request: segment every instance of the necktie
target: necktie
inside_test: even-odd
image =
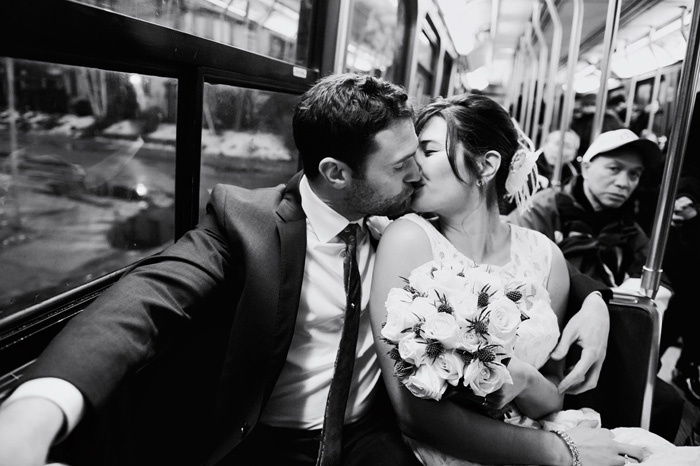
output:
[[[355,359],[355,353],[358,336],[361,306],[361,279],[358,268],[355,250],[358,225],[351,222],[338,236],[346,243],[343,265],[344,271],[344,284],[346,296],[346,315],[335,363],[335,371],[331,383],[327,400],[319,451],[316,466],[332,466],[339,465],[341,461],[342,439],[342,432],[347,401]]]

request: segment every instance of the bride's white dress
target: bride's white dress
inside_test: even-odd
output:
[[[538,232],[510,224],[510,262],[501,266],[490,266],[490,272],[501,277],[540,285],[546,289],[551,267],[553,242]],[[518,336],[515,347],[515,356],[539,369],[546,363],[559,338],[559,328],[557,319],[546,294],[538,302],[534,302],[528,313],[530,319],[523,321],[518,330]],[[700,447],[677,447],[660,437],[640,428],[622,428],[613,430],[618,441],[643,446],[646,453],[644,464],[650,466],[669,466],[700,465]],[[600,417],[598,413],[590,409],[564,411],[553,413],[540,420],[531,419],[511,408],[503,421],[525,427],[550,430],[567,430],[584,422],[594,421],[600,427]],[[429,221],[415,214],[409,214],[402,217],[421,226],[430,240],[434,260],[458,261],[469,267],[475,265],[474,261],[460,253]],[[427,466],[480,466],[479,464],[452,457],[421,442],[406,437],[406,440],[422,463]]]

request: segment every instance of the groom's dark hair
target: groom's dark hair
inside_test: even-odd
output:
[[[300,154],[306,176],[313,180],[318,174],[318,164],[324,157],[333,157],[345,163],[354,171],[361,170],[367,157],[375,147],[375,134],[400,121],[413,119],[413,112],[404,89],[385,80],[368,75],[347,73],[328,76],[320,80],[302,96],[296,107],[293,119],[293,134],[295,143]]]

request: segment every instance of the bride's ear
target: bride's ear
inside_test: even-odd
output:
[[[495,177],[500,167],[502,159],[500,153],[494,150],[490,150],[483,156],[482,160],[480,178],[484,183],[488,182]]]

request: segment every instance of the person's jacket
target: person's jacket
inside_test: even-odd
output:
[[[627,277],[640,278],[649,247],[649,240],[634,219],[634,205],[629,200],[618,208],[595,212],[583,191],[583,179],[580,175],[573,178],[559,191],[552,189],[543,190],[534,196],[532,209],[521,214],[516,211],[510,214],[508,219],[513,223],[539,231],[547,236],[559,246],[567,260],[583,273],[610,286],[620,285]]]
[[[68,380],[83,393],[90,414],[104,407],[119,384],[148,363],[158,365],[157,355],[181,343],[181,337],[190,335],[193,328],[202,328],[206,336],[188,351],[201,352],[201,365],[184,366],[177,377],[152,398],[159,404],[158,396],[171,401],[172,422],[177,422],[179,412],[188,412],[203,425],[183,426],[207,444],[209,464],[214,464],[244,438],[255,425],[284,365],[294,331],[305,262],[306,238],[306,217],[301,207],[298,173],[287,186],[255,190],[219,185],[213,190],[206,215],[199,225],[162,253],[143,260],[68,324],[29,371],[26,378],[55,377]],[[170,438],[172,449],[196,444],[180,444],[186,439]],[[145,434],[154,440],[162,433],[154,430]],[[162,387],[158,379],[149,381]],[[170,415],[164,406],[164,417]],[[160,419],[167,426],[168,420]]]

